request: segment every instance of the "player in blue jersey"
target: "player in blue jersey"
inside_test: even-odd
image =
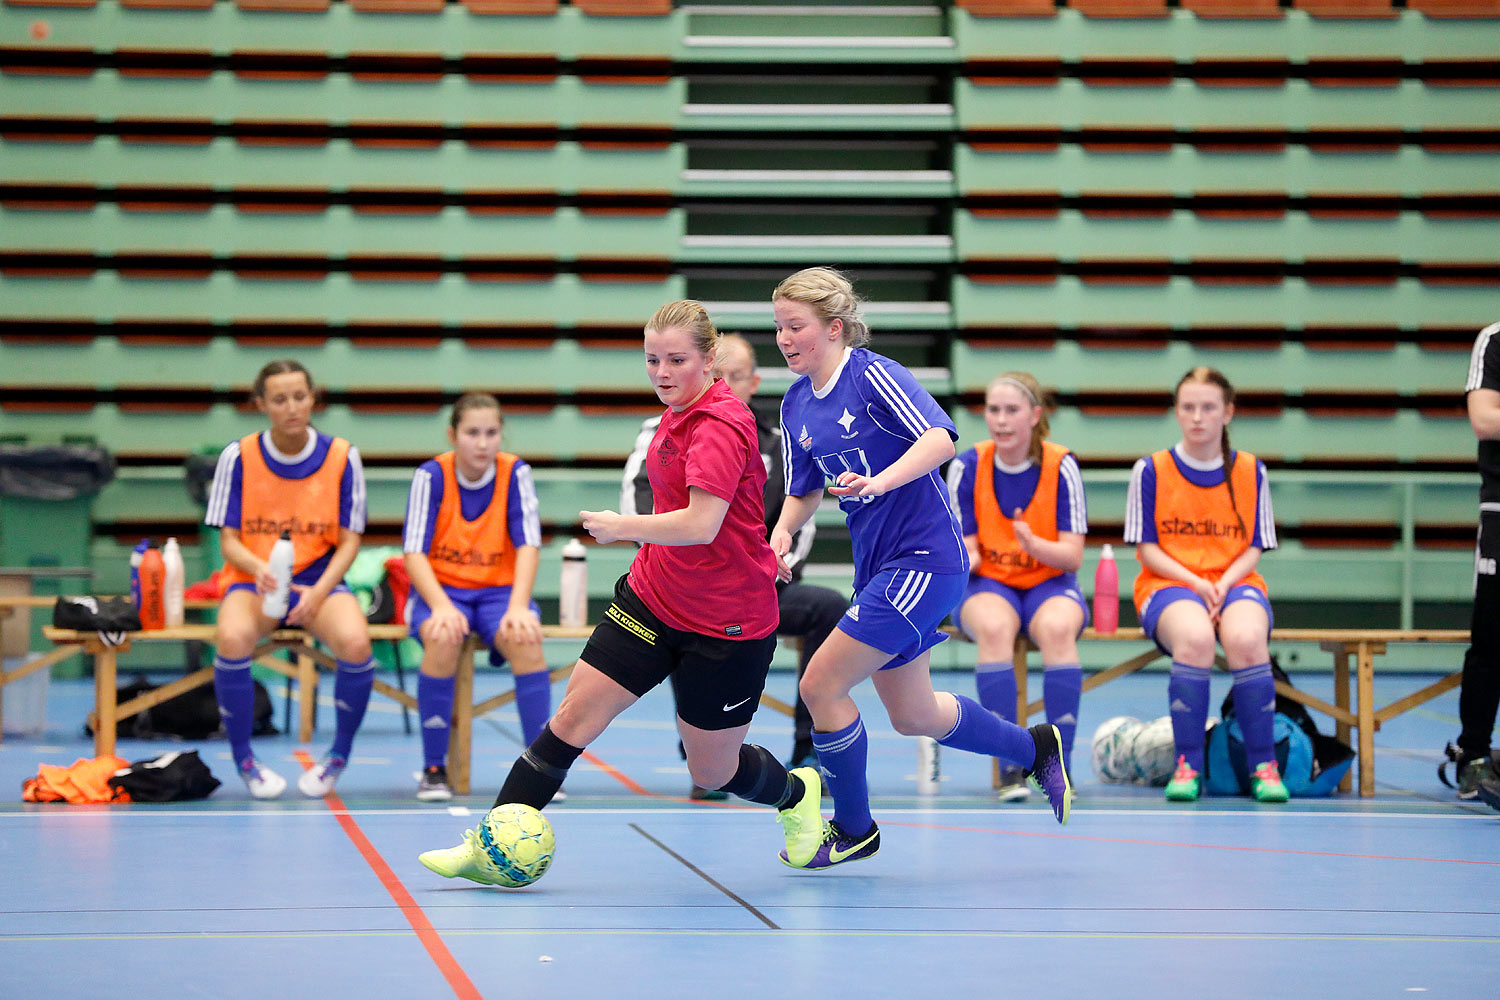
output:
[[[541,534],[537,497],[529,465],[516,455],[502,451],[502,412],[497,398],[486,393],[467,392],[455,402],[447,431],[452,450],[423,463],[413,476],[403,534],[404,562],[413,586],[406,614],[411,633],[424,647],[417,694],[425,764],[416,795],[421,801],[446,801],[453,796],[446,769],[456,675],[461,651],[471,631],[485,639],[491,665],[511,664],[523,740],[528,744],[538,736],[550,715],[551,695],[539,609],[532,595],[538,565]]]
[[[220,529],[225,593],[218,615],[213,684],[236,768],[254,798],[271,800],[284,792],[286,781],[251,753],[254,687],[250,668],[256,645],[279,624],[263,613],[263,594],[278,585],[267,561],[273,545],[283,533],[289,535],[295,550],[289,611],[282,620],[286,625],[305,628],[331,649],[337,662],[335,738],[327,757],[299,777],[298,788],[310,798],[329,795],[346,765],[372,690],[374,666],[365,616],[342,578],[357,554],[366,521],[365,485],[358,451],[345,440],[318,432],[309,423],[317,392],[309,371],[293,359],[265,364],[254,381],[253,399],[271,426],[230,443],[220,454],[204,522]]]
[[[819,267],[802,270],[781,282],[773,294],[777,346],[796,376],[781,405],[786,502],[770,542],[779,559],[790,550],[792,534],[814,514],[825,486],[838,498],[850,531],[856,568],[854,602],[808,666],[799,688],[814,721],[813,743],[835,806],[833,820],[823,824],[815,800],[797,805],[809,813],[800,824],[788,824],[783,862],[798,868],[819,869],[872,856],[879,848],[879,830],[871,815],[866,777],[867,737],[850,690],[870,677],[895,729],[905,735],[934,737],[941,745],[1013,761],[1035,777],[1061,823],[1067,822],[1072,794],[1056,728],[1048,723],[1027,729],[1000,719],[965,696],[934,692],[929,674],[929,650],[946,637],[937,628],[960,600],[968,579],[969,559],[939,466],[955,456],[956,430],[951,420],[903,366],[864,347],[870,337],[850,281],[835,269]]]

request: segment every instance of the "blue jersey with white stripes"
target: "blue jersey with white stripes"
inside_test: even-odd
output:
[[[1058,532],[1088,534],[1086,498],[1076,457],[1070,453],[1062,458],[1058,472],[1056,508],[1056,522]],[[1029,505],[1040,482],[1041,465],[1029,461],[1018,470],[997,467],[993,480],[993,491],[1000,510],[1008,514]],[[973,500],[978,459],[976,448],[970,448],[957,457],[949,466],[947,479],[960,516],[961,529],[966,536],[979,533]]]
[[[219,457],[204,519],[205,525],[240,530],[241,524],[243,465],[240,440],[235,440],[224,448]],[[307,443],[297,455],[282,454],[274,447],[269,430],[262,432],[256,440],[267,468],[277,476],[290,481],[305,479],[320,469],[327,458],[333,438],[308,427]],[[365,481],[359,451],[351,444],[348,449],[346,465],[341,477],[339,496],[339,526],[362,535],[366,529],[367,510]],[[334,550],[330,549],[295,575],[293,581],[300,584],[312,584],[318,580],[331,559]]]
[[[205,525],[239,529],[241,524],[241,500],[242,464],[240,456],[240,443],[237,439],[224,448],[217,464],[204,521]],[[274,449],[269,431],[261,433],[258,440],[267,467],[279,477],[290,480],[304,479],[321,468],[334,438],[309,428],[308,442],[298,455],[286,455]],[[351,444],[340,487],[340,526],[360,534],[364,533],[366,525],[366,488],[358,450]]]
[[[431,551],[437,516],[443,500],[445,485],[441,468],[434,458],[422,464],[414,474],[409,493],[403,533],[403,552],[427,555]],[[518,458],[513,465],[508,486],[507,528],[511,543],[516,547],[529,546],[539,547],[541,543],[539,507],[530,465]],[[492,464],[478,482],[469,483],[455,470],[459,489],[461,513],[465,520],[474,521],[489,507],[494,498],[496,467]]]
[[[1156,512],[1156,470],[1148,456],[1136,462],[1128,488],[1124,541],[1131,544],[1158,543]],[[1245,509],[1254,516],[1245,518],[1253,527],[1250,545],[1263,551],[1274,549],[1277,545],[1274,516],[1266,471],[1263,461],[1256,460],[1256,492],[1253,509]],[[1222,456],[1210,463],[1196,463],[1186,456],[1179,445],[1171,448],[1171,456],[1179,472],[1193,485],[1204,488],[1216,487],[1225,481],[1225,463]]]
[[[845,470],[869,477],[892,465],[925,431],[938,426],[956,440],[955,424],[903,365],[863,348],[846,348],[841,364],[821,391],[815,391],[808,377],[795,380],[784,397],[781,410],[786,495],[801,497],[819,493]],[[936,469],[877,498],[840,497],[839,501],[851,534],[858,589],[882,569],[902,568],[941,573],[968,573],[968,558],[947,489]]]

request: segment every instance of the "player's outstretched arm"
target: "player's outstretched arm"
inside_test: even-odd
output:
[[[860,476],[852,472],[845,472],[838,477],[836,485],[829,487],[829,492],[840,497],[878,497],[931,472],[956,455],[956,449],[947,429],[929,426],[898,459],[885,469],[871,477]]]
[[[664,545],[690,545],[711,544],[715,539],[729,508],[729,502],[697,486],[689,487],[688,507],[663,513],[626,515],[611,511],[579,511],[583,527],[599,542],[606,543],[623,540]]]

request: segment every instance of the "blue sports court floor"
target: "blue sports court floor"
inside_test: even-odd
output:
[[[253,803],[233,773],[222,741],[197,745],[224,786],[202,803],[100,807],[36,806],[19,802],[20,783],[42,762],[66,764],[92,752],[80,729],[90,696],[83,682],[53,682],[47,736],[0,743],[0,937],[0,997],[426,998],[463,997],[997,997],[1492,997],[1500,994],[1500,813],[1457,802],[1433,777],[1440,746],[1457,732],[1456,692],[1391,722],[1377,735],[1379,795],[1264,806],[1227,798],[1168,808],[1158,790],[1102,784],[1092,776],[1085,745],[1096,724],[1114,714],[1164,715],[1164,674],[1131,676],[1085,696],[1075,763],[1081,796],[1066,829],[1056,826],[1042,801],[1000,806],[990,797],[987,761],[946,753],[941,797],[915,796],[915,743],[894,734],[866,690],[861,702],[871,734],[871,783],[883,836],[881,854],[864,863],[814,875],[778,863],[779,828],[769,810],[687,802],[688,776],[676,756],[668,699],[658,692],[624,715],[570,775],[567,802],[547,809],[559,842],[553,870],[531,888],[510,891],[437,878],[415,862],[419,851],[453,844],[481,817],[520,745],[516,717],[502,710],[476,725],[475,795],[446,804],[419,804],[412,796],[420,746],[391,705],[377,697],[336,798]],[[290,777],[300,752],[321,753],[332,717],[325,707],[316,743],[305,749],[284,735],[258,742],[259,753]],[[762,709],[753,736],[780,756],[790,750],[790,720]],[[121,757],[151,757],[171,744],[122,741]],[[938,684],[971,693],[971,676],[939,673]],[[1308,674],[1297,683],[1326,699],[1332,684]],[[769,690],[789,698],[792,676],[776,673]],[[481,692],[509,686],[504,674],[481,677]],[[1217,675],[1213,705],[1227,692],[1228,677]]]

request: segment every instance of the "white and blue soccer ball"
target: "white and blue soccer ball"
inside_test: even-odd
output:
[[[1135,779],[1138,783],[1163,787],[1170,779],[1176,764],[1176,748],[1170,716],[1163,716],[1145,723],[1135,732],[1131,745],[1131,759]]]
[[[1099,780],[1109,783],[1126,783],[1134,781],[1136,777],[1133,754],[1133,743],[1135,735],[1142,727],[1142,721],[1132,716],[1116,716],[1106,720],[1095,729],[1092,742],[1092,762],[1094,771]]]
[[[479,868],[497,884],[512,887],[520,887],[533,883],[547,871],[553,859],[555,844],[554,832],[548,820],[535,808],[519,803],[505,803],[490,810],[479,827],[474,849],[475,861]]]

